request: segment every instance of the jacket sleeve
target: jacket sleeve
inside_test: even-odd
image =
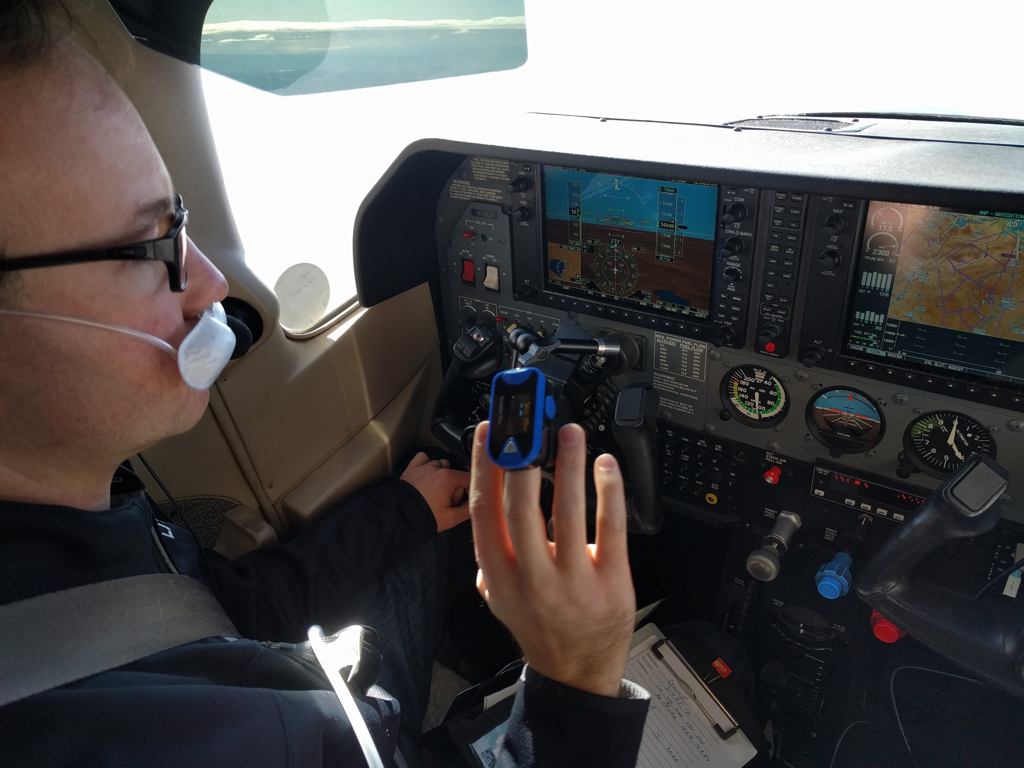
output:
[[[650,699],[646,690],[629,681],[622,680],[619,698],[605,697],[577,689],[542,676],[527,666],[517,692],[497,768],[564,768],[601,766],[605,768],[635,768]]]
[[[436,522],[428,503],[414,487],[402,480],[394,480],[364,494],[289,542],[265,547],[230,561],[213,551],[206,554],[219,601],[243,636],[251,639],[296,642],[305,640],[308,627],[318,623],[331,632],[339,625],[352,598],[437,532]]]

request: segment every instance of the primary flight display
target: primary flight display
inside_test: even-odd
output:
[[[552,167],[544,167],[546,258],[546,288],[591,297],[618,299],[643,307],[699,318],[709,316],[718,192],[717,186],[675,181],[663,181]]]
[[[1015,214],[980,211],[970,212],[896,203],[872,202],[869,207],[848,343],[851,350],[962,371],[1016,384],[1024,381],[1024,217]]]

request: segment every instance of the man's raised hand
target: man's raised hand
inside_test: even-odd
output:
[[[617,696],[633,628],[635,598],[628,561],[623,478],[614,456],[602,455],[593,464],[598,501],[596,544],[587,545],[585,483],[586,449],[584,431],[577,425],[566,425],[559,433],[553,512],[556,542],[549,542],[540,503],[540,469],[505,472],[490,461],[486,449],[489,425],[485,421],[475,430],[469,504],[479,569],[478,588],[495,615],[512,631],[532,668],[542,675],[580,689],[607,696]]]

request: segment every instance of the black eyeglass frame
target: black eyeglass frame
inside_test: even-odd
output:
[[[115,260],[120,261],[138,260],[162,262],[166,265],[171,292],[183,292],[187,286],[188,279],[185,259],[187,248],[185,233],[189,213],[184,207],[181,195],[175,195],[172,225],[166,234],[157,239],[121,246],[6,259],[0,258],[0,272]]]

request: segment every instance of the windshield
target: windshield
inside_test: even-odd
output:
[[[578,2],[531,2],[527,4],[529,102],[530,110],[627,118],[719,123],[764,115],[816,112],[857,113],[918,113],[1024,119],[1024,99],[1020,99],[1017,82],[1022,64],[1018,32],[1024,19],[1024,4],[1018,0],[997,0],[983,5],[930,3],[902,0],[883,2],[681,2],[677,0],[641,0],[618,6]]]

